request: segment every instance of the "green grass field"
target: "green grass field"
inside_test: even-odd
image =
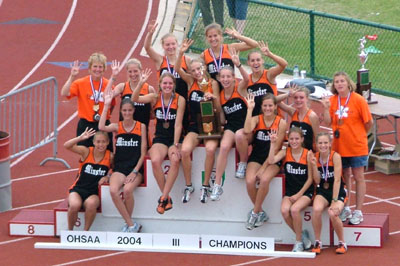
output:
[[[342,70],[348,72],[355,81],[356,72],[360,67],[358,56],[358,39],[365,35],[377,34],[379,38],[375,41],[368,41],[366,47],[373,46],[384,53],[370,54],[366,66],[370,71],[370,78],[373,88],[392,94],[400,96],[400,75],[398,74],[400,62],[400,32],[386,29],[382,29],[365,25],[338,20],[321,16],[314,16],[314,37],[315,41],[314,50],[314,77],[329,79],[337,71]],[[288,62],[288,73],[295,64],[311,73],[310,22],[310,14],[251,2],[249,6],[245,35],[257,40],[263,40],[268,41],[271,51],[284,57]],[[372,0],[358,1],[337,1],[333,4],[329,1],[322,0],[318,1],[304,0],[306,1],[284,0],[275,2],[308,9],[344,16],[351,15],[355,18],[360,19],[374,18],[373,22],[395,25],[396,21],[400,28],[400,16],[395,14],[399,9],[394,0],[373,2]],[[191,38],[195,40],[194,47],[201,50],[205,48],[203,23],[200,17]],[[233,26],[231,21],[225,9],[225,26]],[[245,58],[247,53],[242,53],[240,58]],[[385,21],[376,20],[386,17]],[[266,60],[267,65],[274,63]],[[372,16],[373,10],[379,10]]]

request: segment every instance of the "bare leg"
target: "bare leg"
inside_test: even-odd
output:
[[[347,195],[348,199],[346,203],[345,202],[345,206],[349,206],[350,205],[351,191],[351,181],[352,169],[350,168],[347,168],[343,169],[343,175],[345,179],[346,184],[346,188],[348,192]]]
[[[68,201],[68,230],[73,230],[73,229],[78,217],[78,213],[82,206],[82,200],[80,196],[77,192],[72,192],[69,194]]]
[[[364,177],[364,167],[359,167],[357,168],[352,168],[354,178],[356,182],[356,210],[362,210],[363,202],[364,204],[364,199],[366,191],[366,185]]]
[[[164,188],[162,192],[162,198],[167,199],[172,188],[178,175],[179,168],[180,164],[180,159],[177,154],[173,154],[173,150],[171,145],[168,151],[168,156],[170,160],[170,166]]]
[[[322,216],[322,213],[324,209],[328,206],[328,203],[326,199],[320,195],[317,195],[314,200],[313,205],[312,223],[315,236],[315,240],[321,240]]]
[[[338,237],[339,241],[344,242],[343,225],[342,221],[340,220],[339,215],[342,210],[344,206],[344,203],[340,201],[339,201],[335,204],[339,204],[339,210],[335,212],[330,209],[328,209],[328,213],[334,229]]]
[[[206,140],[205,143],[206,156],[205,161],[205,167],[204,180],[203,185],[208,186],[214,163],[215,159],[215,153],[218,146],[218,141],[216,140]]]
[[[89,230],[96,216],[97,210],[98,206],[99,208],[100,201],[98,196],[96,195],[91,195],[84,201],[85,215],[85,221],[84,230],[87,231]]]
[[[292,205],[291,201],[290,201],[288,196],[284,196],[283,200],[282,198],[281,208],[281,212],[284,219],[286,223],[292,230],[294,233],[294,229],[293,222],[290,212],[290,209]]]
[[[134,206],[134,199],[133,192],[135,188],[139,186],[142,182],[143,178],[142,174],[138,173],[136,177],[133,182],[130,182],[125,184],[123,189],[123,193],[125,201],[125,206],[128,213],[129,217],[132,217]]]
[[[164,144],[156,143],[157,144],[153,144],[153,145],[149,151],[149,153],[151,160],[153,172],[154,176],[159,187],[161,192],[164,190],[165,182],[165,178],[164,173],[162,169],[162,164],[168,151],[168,147]]]
[[[300,241],[302,240],[301,236],[302,232],[302,222],[301,211],[307,207],[311,202],[310,198],[306,196],[302,196],[291,206],[290,211],[293,221],[293,225],[294,231],[296,235],[296,241]]]
[[[246,186],[249,197],[253,204],[255,204],[256,200],[257,194],[256,184],[257,178],[256,174],[259,169],[262,166],[258,163],[254,162],[250,162],[247,167],[246,174]]]
[[[271,181],[276,175],[279,171],[279,167],[275,164],[273,165],[268,165],[264,172],[262,174],[260,178],[260,182],[255,202],[254,211],[256,213],[262,211],[262,205],[269,191],[269,185]]]
[[[221,185],[222,183],[222,176],[225,170],[227,162],[227,157],[230,150],[235,140],[235,136],[233,132],[229,130],[226,130],[223,135],[223,137],[221,141],[220,148],[217,160],[216,173],[216,184]]]
[[[185,137],[182,146],[181,154],[182,158],[182,164],[186,185],[188,186],[192,184],[191,178],[192,160],[190,156],[195,147],[200,143],[197,139],[197,134],[193,132],[189,132]]]
[[[247,164],[248,156],[248,138],[247,134],[244,133],[243,129],[239,129],[241,130],[236,131],[235,136],[235,142],[236,148],[239,154],[240,160],[240,162],[246,162]]]

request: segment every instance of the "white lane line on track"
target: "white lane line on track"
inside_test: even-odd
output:
[[[400,234],[400,231],[396,231],[394,232],[390,232],[389,235],[391,235]]]
[[[230,265],[231,266],[241,266],[248,265],[256,263],[263,262],[276,259],[279,259],[279,257],[270,257],[268,258],[262,259],[250,261],[242,263]]]
[[[131,252],[132,251],[124,251],[120,252],[109,254],[97,256],[89,258],[78,260],[68,262],[60,264],[52,265],[55,266],[63,266],[75,264],[84,262],[91,261],[99,259],[107,258],[108,257],[115,256]]]
[[[0,245],[10,244],[16,242],[27,240],[33,238],[31,237],[26,237],[22,238],[14,239],[11,240],[0,242]]]
[[[24,177],[13,179],[10,181],[15,182],[22,181],[31,179],[36,178],[47,176],[59,174],[75,171],[79,170],[77,169],[79,168],[72,168],[74,169],[63,170],[61,171],[51,172],[43,174],[30,176]]]
[[[65,200],[64,198],[62,199],[52,201],[39,203],[30,205],[24,206],[13,208],[9,211],[14,211],[23,209],[35,207],[49,204],[61,202]]]
[[[35,72],[46,59],[54,49],[62,37],[69,25],[72,19],[77,3],[78,0],[74,0],[71,7],[70,12],[62,28],[57,37],[51,46],[41,59],[32,69],[14,88],[9,91],[11,92],[17,89]]]
[[[76,117],[77,117],[78,112],[77,111],[74,113],[58,127],[57,130],[59,131],[63,128],[72,120]],[[33,151],[28,152],[25,154],[21,156],[10,164],[10,167],[12,167],[14,166],[24,159],[33,152],[36,150],[31,150]],[[54,133],[50,133],[51,136]]]

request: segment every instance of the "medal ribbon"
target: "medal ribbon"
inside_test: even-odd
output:
[[[214,53],[212,49],[210,48],[209,48],[211,56],[212,56],[215,66],[217,70],[217,72],[220,72],[221,67],[222,63],[222,57],[223,49],[223,45],[221,45],[220,48],[220,55],[219,60],[217,65],[217,61]]]
[[[322,159],[320,155],[320,157],[319,160],[322,167],[322,176],[325,182],[327,182],[329,170],[329,164],[330,154],[329,154],[326,162],[326,166],[325,167]]]
[[[98,104],[100,97],[100,93],[102,86],[103,82],[103,78],[100,79],[100,83],[99,87],[97,91],[98,92],[96,96],[96,90],[95,90],[91,74],[90,76],[90,82],[92,93],[95,103],[96,104]]]
[[[163,118],[165,121],[166,123],[168,119],[168,116],[171,104],[172,104],[173,97],[171,96],[167,107],[167,111],[165,113],[165,108],[163,95],[161,92],[161,102],[162,106]]]
[[[166,56],[166,60],[167,64],[168,72],[175,76],[175,69],[172,69],[171,71],[170,63],[168,57],[169,56]]]
[[[349,101],[351,94],[351,92],[349,92],[347,96],[346,102],[345,103],[342,109],[341,106],[341,102],[340,98],[341,98],[339,94],[338,97],[338,107],[339,115],[339,119],[342,119],[344,111],[343,113],[344,108],[347,106],[347,105]]]

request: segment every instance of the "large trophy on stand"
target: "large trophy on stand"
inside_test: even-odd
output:
[[[198,124],[199,132],[198,139],[220,139],[222,136],[221,126],[219,114],[218,116],[212,100],[207,100],[204,98],[200,102],[200,113],[198,116]],[[200,84],[200,88],[205,94],[207,91],[209,86],[209,82],[204,77]]]
[[[366,100],[367,100],[368,104],[373,104],[378,102],[376,101],[372,101],[371,98],[371,83],[369,80],[369,70],[365,68],[365,63],[367,62],[368,58],[368,52],[365,51],[366,37],[365,39],[365,36],[358,40],[360,44],[359,51],[359,57],[361,64],[361,69],[357,70],[357,88],[356,92],[363,96]]]

